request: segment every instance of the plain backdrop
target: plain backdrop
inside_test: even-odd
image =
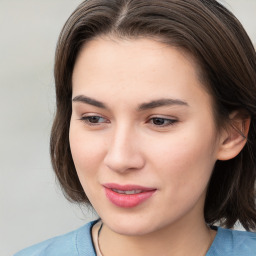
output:
[[[55,108],[53,69],[54,52],[58,35],[66,19],[81,1],[74,0],[0,0],[0,144],[0,256],[11,256],[15,252],[32,244],[69,231],[82,225],[86,222],[96,217],[91,209],[82,209],[66,201],[56,183],[50,163],[49,150],[49,136]],[[256,0],[226,0],[225,5],[235,13],[246,29],[252,39],[256,44]]]

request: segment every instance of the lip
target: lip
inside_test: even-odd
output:
[[[127,184],[129,185],[121,185],[113,183],[106,183],[108,184],[103,184],[103,186],[105,190],[106,197],[110,200],[110,202],[119,207],[126,208],[130,208],[135,207],[141,204],[148,199],[155,193],[157,189],[155,188],[143,187],[143,186]],[[129,194],[119,193],[115,191],[112,189],[116,190],[125,191],[132,191],[136,190],[141,192],[134,194]]]

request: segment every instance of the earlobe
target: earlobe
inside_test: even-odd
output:
[[[251,120],[249,116],[247,115],[242,111],[235,111],[230,114],[229,119],[229,123],[228,128],[224,129],[223,129],[220,140],[219,150],[217,158],[219,160],[229,160],[237,156],[246,144]]]

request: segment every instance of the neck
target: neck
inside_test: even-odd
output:
[[[101,250],[103,255],[101,256],[120,256],[118,255],[127,256],[133,255],[140,256],[152,256],[159,255],[170,256],[168,255],[177,256],[182,256],[186,255],[195,256],[204,256],[207,252],[215,236],[215,231],[210,230],[204,222],[199,222],[195,221],[185,226],[176,224],[156,231],[149,234],[137,236],[127,236],[116,233],[110,229],[107,225],[103,225],[101,232],[99,241]],[[96,233],[100,225],[98,225],[95,231]],[[97,254],[101,255],[98,251]]]

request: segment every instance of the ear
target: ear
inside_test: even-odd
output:
[[[228,127],[224,128],[221,133],[220,138],[219,145],[219,149],[217,157],[218,160],[228,160],[233,158],[237,156],[246,144],[249,130],[250,122],[251,120],[248,114],[247,114],[243,111],[233,111],[229,116],[229,122]]]

